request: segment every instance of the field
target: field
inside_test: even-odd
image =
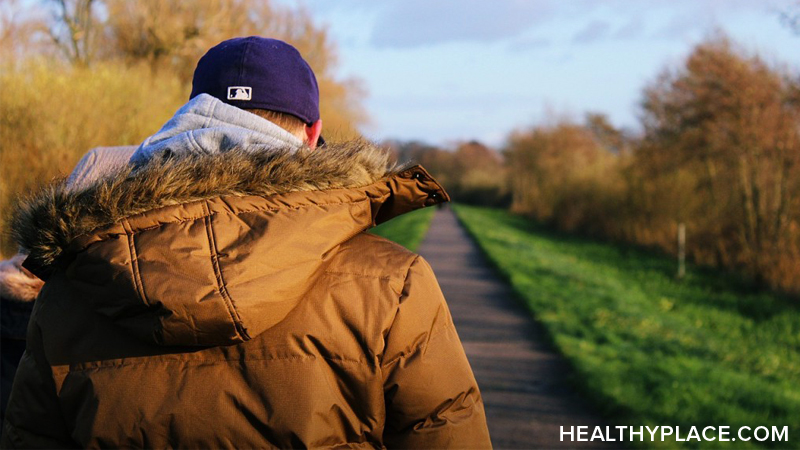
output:
[[[372,233],[389,239],[403,246],[412,251],[416,250],[423,240],[428,229],[435,210],[434,208],[424,208],[400,216],[369,230]]]
[[[617,246],[558,234],[505,211],[457,205],[456,214],[500,273],[506,278],[537,319],[544,324],[555,347],[566,356],[577,372],[575,385],[591,398],[612,425],[657,425],[680,426],[684,437],[691,426],[728,425],[732,431],[742,426],[789,426],[789,447],[797,447],[800,418],[800,316],[798,303],[753,288],[721,273],[689,266],[684,280],[675,280],[676,265],[674,260],[630,247]],[[771,443],[745,442],[667,442],[654,444],[667,446],[748,448]],[[770,444],[784,449],[786,442]]]

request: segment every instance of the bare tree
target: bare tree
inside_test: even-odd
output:
[[[18,0],[0,0],[0,60],[7,62],[16,60],[20,54],[30,52],[36,32],[43,27],[42,18],[33,13],[26,6],[24,1]]]

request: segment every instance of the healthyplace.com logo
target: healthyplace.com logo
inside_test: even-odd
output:
[[[638,426],[607,426],[603,427],[577,426],[571,426],[567,428],[560,426],[560,440],[576,442],[632,442],[676,440],[681,442],[702,441],[759,441],[788,442],[788,426],[779,427],[775,426],[769,428],[765,426],[752,427],[746,426],[739,427],[738,430],[731,430],[729,426],[709,426],[701,427],[691,426],[687,433],[686,428],[667,426]]]

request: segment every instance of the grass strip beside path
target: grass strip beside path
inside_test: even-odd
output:
[[[547,330],[554,343],[575,367],[579,385],[589,394],[614,425],[680,426],[684,438],[692,426],[729,426],[733,438],[741,426],[789,426],[789,442],[702,442],[656,442],[653,446],[704,448],[800,447],[800,305],[762,291],[753,290],[740,281],[712,271],[688,267],[685,279],[675,280],[676,265],[673,259],[636,249],[562,235],[506,211],[457,205],[455,212],[482,249]]]
[[[394,218],[369,230],[368,232],[384,237],[397,243],[412,251],[416,251],[423,240],[429,227],[434,214],[435,208],[429,207],[413,211]]]

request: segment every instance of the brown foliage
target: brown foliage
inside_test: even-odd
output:
[[[580,230],[597,234],[605,232],[605,224],[598,219],[614,206],[610,204],[618,187],[615,181],[618,177],[615,154],[609,151],[606,133],[598,137],[590,128],[566,122],[551,126],[537,127],[528,131],[522,131],[512,134],[505,150],[513,194],[512,210],[535,216],[538,220],[552,223],[563,229],[570,231]],[[606,123],[605,119],[595,115],[589,117],[590,124]],[[622,148],[621,133],[615,130],[610,134],[618,137],[618,148]]]
[[[366,115],[360,104],[365,92],[357,79],[338,79],[334,74],[338,61],[336,49],[326,29],[315,24],[307,11],[282,8],[267,0],[199,0],[191,2],[176,0],[105,0],[109,12],[106,27],[110,45],[103,53],[108,57],[118,57],[130,62],[146,62],[154,71],[173,73],[188,85],[197,61],[207,49],[226,39],[238,36],[259,35],[281,39],[295,46],[309,63],[317,77],[321,94],[321,113],[327,140],[349,139],[358,136],[357,127],[365,123]]]
[[[506,172],[501,155],[477,141],[470,141],[455,144],[453,149],[445,149],[414,142],[401,143],[396,141],[388,144],[394,150],[397,160],[401,162],[411,161],[422,165],[443,185],[454,200],[466,203],[493,206],[507,206],[510,197],[506,183]]]
[[[800,198],[800,129],[800,107],[789,100],[796,86],[779,71],[771,68],[759,58],[744,56],[726,38],[716,38],[697,47],[679,72],[664,75],[645,91],[644,112],[645,139],[636,161],[647,176],[669,179],[681,171],[687,172],[694,187],[680,199],[684,207],[674,218],[684,221],[699,234],[715,238],[693,243],[701,259],[725,266],[745,269],[756,277],[782,284],[790,280],[773,280],[773,273],[780,260],[793,257],[787,249],[796,248],[798,236],[792,232],[792,223],[797,224]],[[795,260],[798,270],[800,276],[800,260]]]
[[[588,115],[585,126],[565,122],[552,126],[541,126],[511,135],[506,153],[513,196],[513,209],[568,230],[574,230],[676,251],[675,238],[678,223],[685,223],[688,230],[688,253],[695,261],[741,271],[773,287],[800,292],[800,99],[799,82],[755,56],[748,56],[725,37],[716,37],[698,45],[680,68],[662,73],[644,92],[643,115],[644,136],[634,143],[608,124],[602,116]]]
[[[0,102],[0,254],[9,256],[16,251],[5,229],[10,205],[15,197],[56,176],[67,174],[85,151],[95,146],[136,144],[155,131],[188,99],[192,72],[200,56],[210,47],[229,37],[256,34],[283,39],[297,47],[315,71],[320,87],[320,102],[324,136],[330,142],[358,136],[357,128],[367,120],[361,102],[364,93],[356,79],[338,79],[334,74],[337,62],[336,49],[325,28],[314,23],[306,11],[275,6],[272,2],[257,0],[200,0],[189,2],[174,0],[52,0],[41,3],[12,0],[0,0],[0,82],[3,92]],[[107,11],[102,21],[97,11],[101,5]],[[42,5],[53,9],[46,12]]]

